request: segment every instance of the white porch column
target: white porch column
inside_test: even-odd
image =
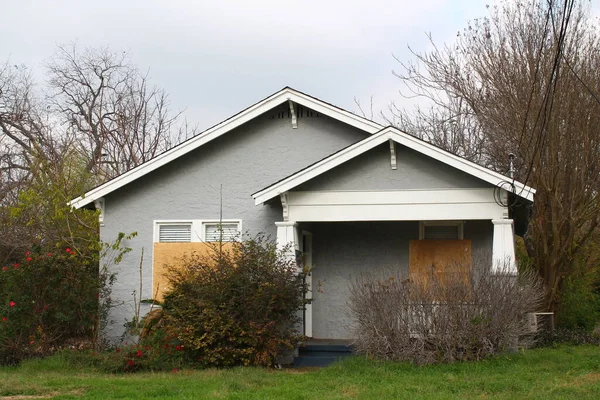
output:
[[[295,261],[296,259],[296,250],[299,250],[299,244],[297,236],[296,223],[292,221],[287,221],[283,222],[274,222],[277,227],[277,241],[276,241],[278,249],[283,249],[287,245],[291,243],[289,250],[289,257]]]
[[[508,273],[512,275],[517,275],[517,270],[515,256],[513,221],[512,219],[494,219],[492,222],[494,226],[493,234],[492,267],[492,271],[495,273]]]

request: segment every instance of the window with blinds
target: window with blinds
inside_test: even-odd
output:
[[[162,243],[185,242],[191,242],[191,230],[192,224],[191,223],[187,224],[161,224],[158,226],[159,230],[158,241]]]
[[[237,237],[239,233],[239,223],[204,223],[204,240],[207,242],[217,242],[221,241],[226,242],[234,241]]]

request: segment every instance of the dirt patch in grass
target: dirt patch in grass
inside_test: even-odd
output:
[[[286,368],[282,370],[289,374],[293,374],[291,375],[299,374],[303,374],[319,370],[322,368],[320,367],[301,367],[299,368]],[[277,370],[275,371],[279,371],[281,370]]]
[[[40,395],[18,395],[0,396],[0,400],[24,400],[45,399],[50,399],[55,397],[61,395],[69,394],[79,396],[84,394],[83,390],[73,390],[67,393],[57,392],[51,392],[46,394]]]
[[[353,398],[357,396],[358,396],[359,392],[357,388],[354,386],[347,386],[349,387],[345,387],[342,391],[343,396],[349,398]]]
[[[573,380],[569,386],[583,386],[595,383],[600,382],[600,373],[587,373],[589,374],[582,375],[574,379]]]

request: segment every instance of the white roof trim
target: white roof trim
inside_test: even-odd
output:
[[[510,178],[455,155],[403,132],[393,127],[388,127],[378,133],[340,151],[252,195],[256,205],[261,204],[299,185],[312,179],[389,140],[393,140],[398,143],[460,170],[475,177],[494,185],[510,180]],[[533,202],[534,189],[516,181],[514,183],[517,195]]]
[[[381,125],[352,113],[287,87],[280,91],[253,105],[237,114],[196,136],[117,177],[89,191],[83,195],[71,201],[70,205],[76,208],[81,208],[143,176],[234,129],[284,102],[289,100],[307,107],[313,110],[372,134],[382,129]]]

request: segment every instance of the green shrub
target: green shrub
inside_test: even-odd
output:
[[[169,280],[170,290],[165,297],[163,310],[164,314],[163,329],[176,337],[188,357],[202,367],[214,366],[218,367],[240,365],[271,365],[282,350],[294,347],[300,337],[296,330],[300,320],[298,311],[303,308],[305,287],[303,277],[296,272],[296,263],[285,255],[289,249],[277,250],[275,245],[261,237],[234,243],[226,250],[217,245],[205,256],[194,254],[185,258],[183,266],[170,270]]]
[[[538,333],[535,343],[536,347],[555,347],[563,345],[584,345],[589,344],[596,345],[600,345],[600,334],[596,332],[591,332],[580,329],[574,329],[558,328],[553,331],[549,330],[544,330]]]
[[[557,326],[565,330],[571,330],[589,332],[593,332],[597,325],[600,319],[600,294],[598,291],[598,285],[600,282],[600,272],[599,265],[593,265],[593,261],[588,260],[584,257],[579,257],[574,263],[573,271],[563,281],[561,287],[560,299],[556,308],[557,320]]]
[[[16,362],[25,357],[37,355],[44,355],[53,350],[55,346],[69,338],[89,336],[97,324],[99,290],[97,265],[82,257],[70,248],[61,246],[54,252],[26,252],[21,262],[3,266],[0,272],[0,345],[0,362]]]
[[[21,260],[12,264],[2,266],[0,270],[0,364],[8,364],[17,363],[24,358],[47,355],[63,347],[78,343],[78,347],[98,347],[98,336],[104,325],[108,311],[111,306],[110,295],[115,276],[109,273],[106,264],[99,268],[99,252],[108,264],[117,264],[130,249],[121,247],[122,240],[132,238],[136,233],[127,236],[121,233],[113,244],[97,244],[93,247],[84,249],[88,254],[82,254],[65,245],[58,244],[53,249],[25,251]]]

